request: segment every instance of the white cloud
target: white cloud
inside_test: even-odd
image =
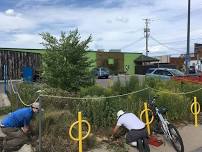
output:
[[[28,30],[34,28],[35,26],[36,25],[34,20],[32,19],[30,19],[19,13],[17,14],[13,11],[9,10],[11,11],[7,11],[7,15],[6,13],[1,13],[0,11],[0,20],[3,22],[0,22],[0,32],[10,32],[16,30],[14,31],[19,30]],[[8,15],[9,14],[11,15]]]
[[[11,37],[13,38],[9,40],[4,42],[4,45],[8,46],[6,47],[10,47],[13,48],[11,47],[24,48],[42,48],[42,45],[40,44],[42,41],[41,37],[37,34],[33,34],[24,33],[20,34],[15,34]],[[2,46],[0,47],[4,47],[6,46]]]
[[[0,32],[8,32],[14,30],[19,30],[22,32],[17,36],[22,36],[22,38],[12,35],[15,40],[15,44],[19,43],[22,47],[27,46],[28,42],[26,40],[30,41],[31,36],[34,40],[31,45],[35,48],[40,46],[39,44],[40,37],[36,36],[32,37],[29,33],[33,33],[37,34],[41,32],[49,32],[56,35],[59,35],[61,30],[67,31],[78,27],[82,37],[86,37],[92,34],[94,42],[90,45],[92,49],[102,48],[107,49],[120,48],[137,40],[144,36],[143,28],[145,27],[144,18],[150,18],[152,19],[150,23],[151,35],[162,42],[186,40],[187,20],[187,2],[183,0],[160,0],[148,1],[144,0],[140,1],[128,0],[106,0],[102,2],[104,6],[118,2],[122,4],[121,7],[106,8],[86,7],[80,7],[78,8],[70,6],[56,6],[52,7],[44,6],[31,7],[31,9],[17,10],[21,12],[19,13],[14,10],[10,10],[6,16],[6,13],[0,13],[0,20],[5,21],[0,23]],[[193,12],[191,20],[191,38],[200,37],[202,29],[202,22],[200,22],[202,4],[201,0],[192,1],[192,8]],[[170,50],[162,46],[150,39],[149,42],[150,54],[160,52],[171,54],[173,50]],[[135,43],[123,50],[137,52],[145,50],[145,40],[143,39],[139,42]],[[176,48],[186,48],[186,41],[176,44],[168,44],[169,47]],[[23,5],[29,1],[24,0]],[[16,15],[8,15],[9,14],[14,14]],[[26,35],[22,35],[23,32]],[[39,0],[35,2],[42,1]]]
[[[9,9],[5,11],[5,14],[9,16],[15,16],[16,15],[14,10],[13,9]]]

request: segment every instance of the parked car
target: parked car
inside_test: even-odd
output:
[[[146,74],[148,74],[154,71],[156,68],[149,68],[146,72]]]
[[[176,69],[162,68],[151,68],[151,70],[150,68],[146,74],[146,77],[156,77],[163,80],[168,80],[172,78],[170,77],[177,76],[184,76],[184,73]]]
[[[110,74],[109,69],[104,67],[101,67],[93,69],[93,73],[98,79],[103,78],[109,79],[108,78]]]
[[[189,69],[189,74],[196,74],[196,71],[195,66],[190,66]]]

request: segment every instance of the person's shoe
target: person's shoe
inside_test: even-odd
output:
[[[133,142],[131,142],[130,145],[136,147],[137,146],[137,142],[135,141]]]

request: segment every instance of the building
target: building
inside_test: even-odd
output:
[[[2,81],[3,77],[4,65],[7,65],[8,69],[8,75],[9,79],[17,79],[21,78],[22,73],[22,69],[25,67],[30,67],[33,69],[33,73],[36,71],[40,70],[42,62],[41,59],[41,54],[46,50],[42,49],[33,49],[13,48],[0,48],[0,69],[1,67],[0,74],[0,78]],[[88,51],[87,55],[91,61],[92,60],[93,60],[92,67],[90,68],[97,67],[106,67],[110,69],[114,74],[124,73],[129,74],[134,74],[135,72],[135,64],[134,60],[142,54],[140,53],[121,52],[121,50],[111,50],[107,52],[103,50],[99,50],[97,51]]]
[[[195,43],[194,46],[194,52],[189,54],[190,58],[190,68],[194,68],[197,71],[202,71],[202,44]],[[182,54],[178,57],[176,57],[166,56],[168,55],[164,56],[159,56],[155,58],[159,59],[159,64],[163,63],[172,64],[170,65],[175,65],[177,69],[184,70],[185,70],[185,60],[186,54]]]
[[[112,73],[117,74],[123,73],[128,74],[135,74],[135,67],[136,65],[134,61],[142,54],[140,53],[135,53],[116,51],[113,50],[113,51],[106,52],[102,50],[103,51],[99,51],[99,50],[97,51],[90,51],[88,52],[88,56],[89,58],[94,60],[93,67],[106,67],[112,71]]]
[[[25,67],[31,67],[33,70],[34,73],[37,69],[40,69],[41,61],[41,55],[40,53],[44,50],[36,49],[29,49],[11,48],[0,48],[0,79],[1,81],[4,77],[4,65],[8,65],[7,66],[8,79],[17,79],[21,78],[22,73],[22,69]]]

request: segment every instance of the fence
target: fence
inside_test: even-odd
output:
[[[183,92],[176,91],[177,88],[172,88],[172,90],[165,90],[156,88],[146,87],[143,85],[141,89],[134,91],[129,91],[124,89],[125,93],[115,94],[114,95],[110,94],[110,89],[105,90],[106,92],[99,91],[94,88],[90,91],[82,94],[81,97],[71,94],[67,92],[56,89],[45,89],[41,92],[40,99],[42,106],[45,110],[44,114],[40,116],[39,127],[35,128],[39,130],[39,135],[41,136],[40,145],[42,151],[71,151],[77,150],[75,146],[74,142],[69,139],[67,131],[71,125],[76,119],[77,112],[80,111],[83,113],[85,119],[89,121],[92,126],[92,130],[94,134],[103,134],[107,135],[116,122],[116,112],[121,109],[126,111],[133,112],[139,116],[141,111],[143,108],[143,103],[150,97],[156,94],[160,95],[159,99],[157,99],[157,104],[160,106],[164,106],[171,107],[168,113],[168,117],[172,120],[181,120],[186,119],[191,121],[189,108],[192,101],[192,96],[195,96],[202,93],[202,88],[194,89],[193,87],[188,91],[182,88]],[[36,100],[39,94],[35,92],[40,88],[33,85],[29,87],[33,90],[32,98],[28,93],[29,89],[28,87],[22,88],[18,92],[20,93],[17,95],[22,97],[17,99],[25,104],[23,105],[28,105]],[[84,149],[91,146],[88,145],[93,143],[92,142],[88,142],[88,138],[84,145]],[[28,101],[27,102],[22,100],[29,98],[33,99]],[[73,134],[77,134],[77,130],[72,130]]]
[[[4,65],[8,65],[7,66],[8,71],[7,72],[10,79],[17,79],[21,78],[22,68],[28,66],[32,68],[34,72],[35,71],[38,70],[41,64],[41,55],[38,53],[27,52],[17,51],[15,49],[11,50],[13,49],[6,50],[8,49],[1,49],[0,52],[0,80],[4,79],[3,78],[3,73]]]

